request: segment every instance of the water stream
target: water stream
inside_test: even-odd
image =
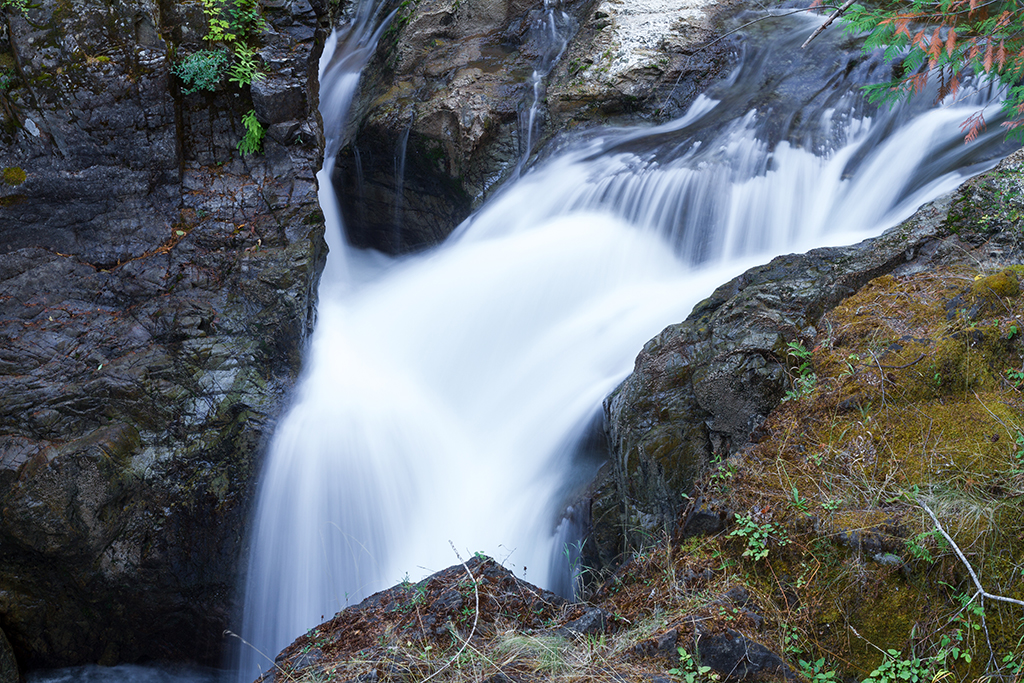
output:
[[[586,445],[604,397],[627,375],[641,346],[666,325],[680,320],[717,285],[775,254],[855,241],[878,233],[1005,154],[997,124],[977,143],[965,147],[959,125],[994,93],[978,93],[973,102],[935,107],[926,99],[890,111],[866,106],[856,86],[884,75],[886,67],[835,31],[826,32],[805,54],[795,47],[813,30],[814,20],[798,17],[756,27],[745,37],[732,75],[697,99],[684,117],[661,126],[597,131],[573,140],[561,139],[438,247],[416,256],[393,258],[348,247],[329,173],[359,75],[381,28],[371,5],[364,5],[356,22],[332,38],[321,67],[321,108],[330,144],[320,187],[331,253],[321,286],[318,323],[292,409],[279,425],[262,474],[249,563],[242,634],[253,646],[242,648],[239,681],[252,681],[293,638],[373,591],[450,566],[475,551],[489,553],[531,582],[569,592],[573,583],[559,557],[572,536],[561,518],[573,491],[595,468],[595,458]]]

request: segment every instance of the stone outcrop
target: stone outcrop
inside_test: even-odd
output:
[[[345,148],[338,158],[334,176],[353,243],[397,254],[439,242],[494,188],[514,170],[526,147],[524,126],[533,96],[532,74],[554,56],[550,30],[571,31],[573,19],[567,14],[582,10],[587,1],[575,0],[550,12],[539,3],[520,0],[421,0],[400,5],[364,74]]]
[[[527,164],[541,141],[559,131],[596,122],[677,115],[728,66],[727,41],[704,49],[714,34],[710,6],[697,0],[636,7],[590,0],[541,3],[518,0],[421,0],[399,6],[363,76],[351,123],[333,175],[352,243],[392,253],[413,251],[439,242],[497,187]]]
[[[257,680],[262,682],[319,679],[355,681],[386,680],[427,680],[451,669],[453,679],[501,682],[527,680],[668,681],[696,670],[697,665],[708,667],[725,683],[795,680],[796,676],[784,660],[760,642],[765,620],[746,589],[736,585],[714,600],[689,599],[684,611],[666,595],[679,589],[664,560],[640,559],[624,567],[611,578],[593,604],[572,603],[520,579],[490,558],[477,556],[416,583],[405,582],[371,596],[359,604],[347,608],[295,640],[276,657],[274,665]]]
[[[698,95],[722,75],[731,62],[729,53],[733,46],[729,41],[718,39],[713,19],[729,5],[701,0],[650,0],[638,3],[623,3],[612,0],[601,0],[592,7],[577,35],[553,72],[547,91],[548,107],[556,129],[591,121],[614,122],[639,119],[664,120],[680,116]]]
[[[789,353],[792,342],[811,348],[821,316],[872,279],[884,274],[919,268],[941,254],[958,253],[957,244],[970,235],[956,232],[978,212],[978,193],[1000,175],[998,170],[963,185],[956,193],[921,208],[913,217],[879,237],[848,247],[815,249],[805,254],[781,256],[726,283],[696,307],[684,322],[668,327],[646,344],[636,360],[634,371],[604,403],[612,457],[608,475],[593,497],[595,526],[593,557],[606,560],[620,551],[612,543],[637,541],[612,532],[611,528],[633,530],[638,536],[674,531],[678,513],[699,472],[714,458],[725,458],[759,439],[759,427],[789,389],[789,367],[798,361]],[[999,169],[1023,163],[1019,152],[1003,162]]]
[[[415,583],[405,582],[370,596],[357,605],[349,607],[293,642],[276,657],[273,667],[261,677],[259,681],[292,680],[305,677],[332,676],[344,680],[375,680],[379,673],[416,675],[435,649],[439,652],[451,641],[453,633],[463,633],[470,637],[492,639],[511,629],[534,630],[558,624],[577,634],[572,625],[590,611],[584,606],[567,603],[563,598],[521,580],[492,559],[478,555]],[[423,661],[418,661],[403,650],[410,646],[420,651]],[[605,632],[604,621],[588,633]]]
[[[0,68],[6,69],[0,95],[0,167],[0,431],[0,623],[23,667],[160,658],[217,663],[236,585],[242,535],[259,453],[294,381],[314,313],[316,286],[326,253],[314,174],[322,153],[315,75],[326,26],[324,2],[273,0],[262,2],[266,26],[255,40],[267,77],[250,90],[223,83],[217,91],[185,95],[170,67],[179,57],[202,47],[207,28],[201,5],[138,0],[116,2],[40,0],[22,14],[13,6],[0,11]],[[235,148],[243,132],[240,116],[252,108],[267,131],[263,155],[240,158]]]

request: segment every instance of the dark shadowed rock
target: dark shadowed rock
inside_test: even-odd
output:
[[[702,666],[708,666],[720,675],[724,681],[751,681],[796,680],[796,676],[786,663],[776,654],[764,646],[733,630],[729,630],[724,633],[705,635],[699,639],[699,661]]]
[[[24,667],[160,658],[219,663],[222,633],[231,611],[245,518],[260,451],[292,386],[313,317],[316,287],[326,251],[314,177],[321,155],[315,72],[325,27],[307,2],[263,2],[266,30],[255,40],[269,77],[253,94],[225,84],[215,93],[181,94],[171,61],[204,46],[205,18],[199,5],[138,0],[119,2],[40,0],[24,16],[11,7],[0,11],[0,55],[14,60],[17,74],[8,90],[0,90],[0,165],[25,173],[23,183],[0,183],[0,546],[0,624]],[[241,115],[254,107],[263,124],[277,124],[261,155],[240,159],[235,147],[242,134]]]
[[[520,120],[533,97],[532,75],[553,53],[547,37],[547,13],[540,3],[515,0],[422,0],[414,5],[392,6],[398,13],[383,36],[363,76],[351,126],[345,137],[348,146],[340,153],[334,174],[352,242],[397,254],[435,243],[448,234],[491,189],[508,176],[522,155],[525,142]],[[559,8],[572,13],[582,10],[585,0],[574,0]],[[560,20],[567,30],[572,29],[568,15]]]
[[[0,630],[0,683],[19,683],[20,679],[18,667],[11,646],[3,632]]]

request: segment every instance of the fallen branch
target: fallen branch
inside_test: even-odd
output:
[[[982,585],[979,578],[971,565],[959,547],[952,538],[945,530],[932,510],[923,502],[917,501],[919,506],[930,516],[938,531],[950,545],[955,553],[967,570],[977,589],[975,596],[979,595],[984,599],[989,599],[1016,604],[1024,607],[1024,601],[994,594],[987,592]]]
[[[854,4],[855,0],[846,0],[843,5],[833,12],[825,22],[812,33],[810,37],[801,45],[801,49],[805,49],[809,44],[848,9]]]

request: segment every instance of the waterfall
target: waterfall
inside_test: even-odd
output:
[[[777,253],[870,237],[994,162],[1001,152],[998,125],[980,142],[965,148],[958,125],[986,101],[930,108],[921,102],[889,111],[867,107],[855,88],[885,68],[877,58],[862,58],[824,36],[807,56],[812,73],[791,81],[770,77],[779,54],[800,55],[793,46],[814,24],[790,23],[779,31],[796,37],[788,42],[762,35],[750,37],[731,76],[699,98],[682,118],[661,126],[627,130],[601,130],[567,143],[500,192],[438,248],[412,257],[392,258],[347,247],[328,172],[362,65],[373,48],[372,11],[361,10],[362,24],[340,37],[322,69],[322,112],[331,142],[320,182],[331,253],[321,290],[318,323],[292,408],[280,423],[263,471],[252,535],[242,634],[252,645],[243,649],[240,680],[251,681],[294,637],[377,589],[447,567],[474,551],[492,555],[531,582],[570,590],[567,577],[553,575],[570,524],[561,521],[570,491],[594,469],[594,459],[580,454],[603,398],[625,377],[642,345],[666,325],[680,320],[718,284]]]

